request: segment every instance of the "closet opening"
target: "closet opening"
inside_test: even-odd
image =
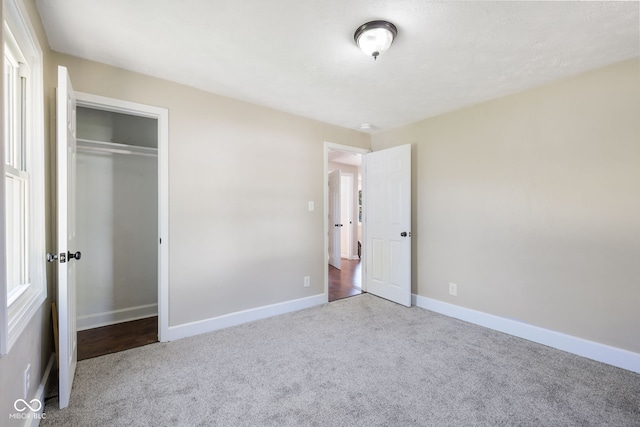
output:
[[[158,285],[158,119],[83,106],[79,103],[77,110],[77,136],[76,217],[78,245],[83,248],[82,256],[83,262],[77,265],[77,304],[78,360],[148,344],[158,341]]]

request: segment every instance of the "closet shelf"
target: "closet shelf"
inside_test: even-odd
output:
[[[114,154],[128,154],[157,157],[157,148],[139,146],[117,143],[92,140],[77,138],[77,148],[86,151],[90,151]]]

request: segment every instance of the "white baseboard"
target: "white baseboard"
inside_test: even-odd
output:
[[[574,354],[611,365],[634,372],[640,373],[640,354],[550,330],[513,320],[466,308],[413,294],[412,299],[413,304],[422,308],[508,334]]]
[[[145,318],[159,315],[158,314],[158,308],[157,304],[147,304],[149,305],[144,305],[100,313],[80,316],[77,317],[77,330],[79,331],[110,325]]]
[[[242,324],[245,323],[299,310],[327,303],[328,299],[327,293],[299,299],[276,304],[249,309],[199,321],[175,326],[169,326],[166,340],[171,341]]]

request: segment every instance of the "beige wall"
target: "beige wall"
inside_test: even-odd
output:
[[[414,232],[414,292],[419,295],[509,318],[639,353],[640,289],[640,64],[637,58],[540,88],[513,95],[373,136],[372,150],[408,143],[413,144]],[[458,297],[448,295],[448,282],[458,283]]]
[[[169,305],[171,326],[202,320],[234,312],[323,293],[325,261],[323,234],[323,141],[368,148],[370,139],[368,135],[208,93],[185,86],[65,55],[53,54],[51,73],[57,64],[67,66],[75,90],[169,109],[169,198],[170,256]],[[303,276],[311,276],[311,287],[303,288]],[[308,213],[307,205],[312,199],[318,208]]]

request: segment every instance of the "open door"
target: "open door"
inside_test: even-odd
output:
[[[411,145],[405,145],[370,153],[364,156],[365,197],[364,206],[365,210],[366,236],[365,254],[366,264],[365,282],[367,292],[409,307],[411,306],[411,156]]]
[[[57,220],[58,246],[58,288],[57,297],[59,340],[59,402],[60,408],[68,407],[77,361],[76,298],[75,264],[80,258],[80,252],[76,252],[75,241],[76,236],[75,221],[75,178],[76,156],[76,101],[66,67],[58,67],[57,110]]]
[[[341,171],[337,170],[329,173],[329,192],[328,196],[329,210],[329,264],[338,269],[341,268],[341,189]]]

